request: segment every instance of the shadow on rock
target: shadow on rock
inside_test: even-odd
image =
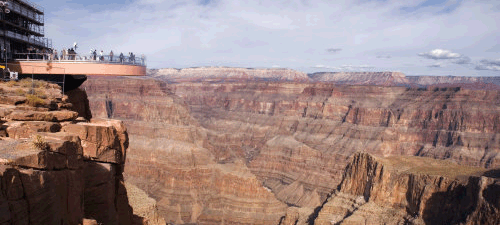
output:
[[[95,219],[98,223],[107,224],[131,224],[132,220],[132,209],[129,205],[127,194],[124,184],[122,174],[124,166],[116,164],[87,161],[84,168],[84,174],[85,184],[84,197],[85,195],[84,204],[85,214],[86,218],[90,218]]]
[[[488,171],[487,171],[483,173],[483,176],[494,178],[500,178],[500,169],[493,169]]]
[[[457,184],[451,187],[445,192],[437,192],[431,195],[431,196],[426,202],[422,217],[426,225],[427,224],[457,224],[464,223],[469,215],[477,208],[477,193],[479,192],[478,177],[470,177],[467,185]]]

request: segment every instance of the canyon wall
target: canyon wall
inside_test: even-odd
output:
[[[444,86],[452,87],[456,87],[458,86],[474,90],[500,90],[500,77],[475,77],[453,76],[408,76],[406,77],[410,84],[417,86],[435,86],[446,87]]]
[[[449,161],[460,165],[491,169],[499,166],[499,91],[489,90],[472,90],[461,88],[418,88],[371,86],[341,86],[327,83],[234,81],[230,82],[198,82],[166,83],[147,78],[119,78],[113,79],[91,78],[82,86],[87,92],[94,117],[123,119],[130,133],[130,150],[127,155],[126,180],[146,191],[149,196],[157,200],[160,213],[169,223],[229,223],[260,224],[295,221],[290,215],[300,221],[311,221],[325,201],[333,196],[342,180],[344,169],[353,154],[360,151],[379,156],[416,156]],[[388,207],[389,212],[398,214],[397,218],[409,219],[408,213]],[[367,198],[345,200],[346,204],[366,204]],[[383,216],[386,209],[379,209]],[[373,201],[366,206],[377,203]]]
[[[299,71],[288,69],[266,69],[244,68],[222,67],[198,67],[194,68],[176,69],[172,68],[152,69],[147,70],[148,75],[159,79],[174,83],[212,81],[232,82],[239,81],[290,81],[306,83],[330,83],[340,85],[366,85],[389,86],[422,87],[461,87],[474,90],[500,90],[500,79],[497,77],[478,77],[456,76],[407,76],[401,72],[318,72],[307,74]]]
[[[61,91],[59,86],[37,81],[33,84],[22,81],[10,83],[0,82],[0,178],[1,182],[0,201],[0,224],[133,224],[134,215],[129,203],[122,175],[128,143],[127,131],[121,122],[116,120],[94,120],[88,121],[78,116],[77,112],[69,110],[73,106],[64,95],[61,99]],[[31,90],[32,84],[37,88]],[[29,95],[30,91],[36,95]]]
[[[144,190],[151,197],[157,200],[158,213],[168,222],[177,224],[188,223],[217,224],[225,223],[234,224],[277,224],[286,211],[286,205],[277,200],[271,191],[263,187],[259,181],[246,166],[242,159],[224,163],[217,163],[214,150],[207,138],[209,131],[200,126],[199,122],[192,117],[184,101],[171,93],[164,83],[151,79],[118,78],[114,79],[89,79],[82,87],[89,95],[90,107],[94,117],[117,118],[123,120],[129,131],[130,143],[125,170],[125,180]]]
[[[148,75],[154,77],[172,82],[198,81],[207,80],[263,80],[286,81],[284,80],[293,81],[309,81],[307,74],[299,71],[288,69],[266,69],[244,68],[218,67],[198,67],[196,68],[189,68],[179,69],[169,68],[148,70]]]
[[[413,155],[452,160],[460,164],[490,168],[499,166],[498,112],[499,96],[497,91],[478,91],[455,88],[439,88],[430,90],[399,87],[357,86],[338,86],[330,84],[245,82],[236,83],[188,83],[172,84],[172,90],[188,104],[194,117],[199,120],[202,126],[210,131],[207,137],[215,152],[216,160],[223,163],[243,157],[254,174],[283,201],[291,205],[312,206],[324,200],[340,181],[347,158],[355,152],[364,151],[379,155]]]
[[[309,74],[309,77],[313,80],[317,82],[325,82],[338,84],[361,85],[375,85],[388,86],[405,85],[410,84],[410,82],[403,73],[399,72],[319,72],[317,73]]]
[[[456,165],[450,162],[419,157],[394,157],[380,158],[364,153],[358,153],[353,156],[352,160],[347,166],[341,183],[338,188],[320,208],[313,224],[362,224],[366,223],[375,224],[500,224],[500,182],[498,174],[494,175],[483,169]]]

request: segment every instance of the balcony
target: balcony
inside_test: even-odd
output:
[[[145,57],[135,57],[131,56],[127,57],[119,57],[101,56],[97,58],[91,55],[89,56],[83,56],[76,54],[65,55],[63,59],[58,58],[56,59],[54,54],[42,53],[20,53],[16,55],[15,60],[10,63],[8,67],[12,71],[18,72],[22,74],[53,75],[88,75],[111,76],[146,76],[146,68]]]
[[[16,40],[26,42],[26,43],[34,45],[45,48],[52,48],[52,40],[47,38],[33,36],[29,36],[23,35],[10,31],[6,31],[4,32],[0,32],[0,35],[4,35],[4,33],[6,37]]]
[[[36,12],[16,2],[11,1],[7,7],[10,10],[33,21],[34,21],[40,25],[42,25],[44,24],[44,20],[43,9],[42,9],[41,13]]]

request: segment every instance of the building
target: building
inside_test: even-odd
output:
[[[52,43],[51,39],[45,38],[44,27],[44,9],[37,5],[26,0],[4,0],[0,2],[1,13],[0,18],[0,49],[3,51],[0,57],[2,61],[15,59],[23,56],[20,54],[31,53],[36,53],[49,52],[52,47]]]
[[[4,79],[11,78],[13,73],[18,75],[19,78],[31,77],[31,78],[40,79],[62,83],[63,91],[72,89],[77,87],[86,80],[86,76],[90,75],[111,76],[146,76],[146,65],[144,56],[137,57],[132,53],[125,55],[119,53],[103,55],[94,53],[86,56],[79,54],[73,49],[64,52],[66,53],[60,56],[53,51],[51,39],[45,38],[44,25],[44,9],[41,7],[27,0],[0,0],[0,65]]]

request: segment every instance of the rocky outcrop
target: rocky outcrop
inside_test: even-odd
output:
[[[332,83],[340,85],[366,85],[389,86],[402,86],[420,88],[428,88],[459,87],[474,90],[500,90],[500,79],[497,77],[477,77],[455,76],[407,76],[400,72],[318,72],[316,73],[308,74],[312,81],[317,82],[321,82]]]
[[[93,224],[133,224],[132,209],[129,204],[122,174],[128,145],[127,130],[121,122],[116,120],[95,120],[87,121],[81,117],[77,119],[78,113],[70,110],[73,104],[69,103],[66,96],[61,98],[60,87],[36,81],[36,88],[30,91],[37,95],[28,95],[23,100],[19,100],[24,81],[12,82],[0,83],[2,99],[0,106],[0,159],[0,178],[1,182],[0,203],[0,224]],[[33,104],[42,101],[54,103],[52,104]]]
[[[125,182],[125,185],[129,202],[134,211],[134,213],[133,224],[161,225],[165,225],[166,223],[165,221],[159,214],[157,203],[154,199],[149,197],[147,193],[142,190],[129,182]]]
[[[148,75],[172,82],[176,82],[209,80],[212,81],[218,80],[231,81],[252,80],[295,81],[308,81],[309,79],[306,73],[289,69],[265,69],[243,68],[219,67],[201,67],[195,68],[176,69],[170,68],[150,70],[148,71]]]
[[[500,180],[496,177],[480,176],[485,173],[484,169],[461,166],[449,162],[417,157],[398,157],[378,158],[365,153],[358,153],[353,156],[352,160],[347,166],[341,183],[337,191],[333,192],[319,212],[317,217],[314,221],[315,224],[355,224],[367,222],[371,224],[399,224],[403,223],[418,224],[498,224],[500,220]]]
[[[251,172],[241,160],[222,164],[215,160],[215,151],[208,141],[208,134],[191,115],[187,106],[181,99],[173,95],[163,82],[151,79],[131,79],[127,78],[109,79],[96,79],[90,78],[84,86],[88,94],[93,117],[109,117],[123,120],[129,130],[130,146],[127,155],[125,174],[127,181],[145,191],[151,198],[155,199],[159,214],[166,222],[178,224],[188,223],[211,224],[233,223],[244,224],[277,224],[286,211],[286,205],[277,200],[271,192],[262,186],[260,181]]]
[[[475,77],[453,76],[407,76],[408,81],[410,86],[431,87],[461,87],[473,90],[500,90],[500,79],[497,77]]]
[[[399,72],[319,72],[308,75],[316,82],[325,82],[338,84],[359,85],[368,85],[391,86],[398,86],[410,84],[410,82],[403,73]]]

